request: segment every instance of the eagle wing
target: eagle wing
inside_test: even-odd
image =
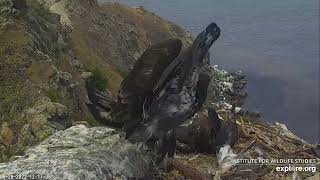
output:
[[[200,73],[199,76],[198,83],[197,81],[196,98],[197,102],[196,106],[194,110],[194,113],[198,112],[204,103],[206,99],[207,95],[208,87],[210,82],[210,78],[208,74],[204,73]]]
[[[120,88],[118,96],[118,100],[116,105],[112,112],[112,116],[115,121],[122,121],[124,125],[123,127],[125,131],[129,133],[141,120],[142,110],[142,106],[145,99],[148,95],[152,94],[155,85],[161,77],[163,72],[176,57],[180,54],[182,43],[179,39],[169,39],[154,45],[147,49],[137,61],[131,71],[127,76],[122,82]]]
[[[124,99],[130,96],[142,95],[146,92],[152,91],[153,88],[160,78],[163,72],[167,67],[179,54],[182,46],[182,42],[178,39],[169,39],[154,45],[147,49],[137,61],[134,66],[132,70],[124,80],[121,84],[119,94],[119,98]]]

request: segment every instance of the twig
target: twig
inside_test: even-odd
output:
[[[252,148],[256,141],[257,140],[253,140],[246,148],[239,153],[238,152],[238,156],[242,156],[245,152]]]
[[[293,142],[294,141],[290,138],[282,136],[279,132],[274,132],[269,129],[268,129],[265,127],[261,125],[245,125],[244,123],[244,125],[249,127],[252,128],[252,127],[255,128],[259,129],[260,128],[264,130],[269,132],[270,134],[271,132],[271,135],[279,137],[286,141],[290,141],[291,143],[295,144],[297,143]]]
[[[192,161],[196,159],[201,155],[199,154],[198,154],[193,157],[187,160]]]
[[[183,163],[179,160],[177,159],[173,159],[173,161],[171,163],[172,167],[180,172],[185,176],[183,177],[189,178],[193,180],[208,180],[211,178],[208,175],[201,172],[194,168],[187,165]]]

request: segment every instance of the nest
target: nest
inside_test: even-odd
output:
[[[245,116],[238,116],[236,118],[240,137],[238,141],[232,149],[232,151],[238,156],[235,158],[252,159],[262,158],[267,159],[313,159],[316,163],[311,164],[318,170],[320,169],[320,145],[311,144],[298,137],[288,130],[284,124],[279,123],[271,124],[262,122],[255,117]],[[181,179],[181,177],[191,179],[300,179],[304,179],[308,177],[318,179],[320,175],[317,171],[313,172],[309,171],[299,172],[277,172],[276,168],[280,164],[272,163],[261,163],[255,164],[249,163],[235,164],[231,162],[232,165],[227,169],[223,169],[218,159],[216,154],[186,154],[178,153],[176,158],[171,163],[171,171],[163,174],[164,179]],[[310,166],[310,164],[304,164],[306,166]]]

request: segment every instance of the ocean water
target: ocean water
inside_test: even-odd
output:
[[[222,33],[219,39],[211,49],[211,63],[216,64],[228,70],[242,69],[248,81],[247,91],[249,95],[246,100],[244,108],[262,113],[265,121],[285,123],[292,131],[310,142],[320,142],[319,90],[319,0],[271,0],[267,1],[247,0],[230,0],[226,1],[220,0],[183,0],[179,1],[169,0],[112,0],[131,6],[142,6],[166,19],[176,23],[192,32],[194,36],[201,32],[209,22],[215,22],[222,28]],[[111,0],[100,0],[100,2],[106,2]]]

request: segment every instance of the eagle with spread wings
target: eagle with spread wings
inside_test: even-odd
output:
[[[137,61],[132,69],[122,83],[119,92],[117,102],[111,113],[113,121],[121,122],[127,138],[136,138],[145,143],[152,139],[157,141],[158,151],[163,155],[169,154],[169,156],[173,156],[175,145],[174,129],[196,113],[205,101],[206,94],[210,79],[208,75],[201,72],[201,68],[207,64],[206,57],[210,48],[220,35],[220,29],[215,23],[211,23],[197,36],[192,45],[182,49],[182,42],[178,39],[169,39],[154,45],[147,49]]]

